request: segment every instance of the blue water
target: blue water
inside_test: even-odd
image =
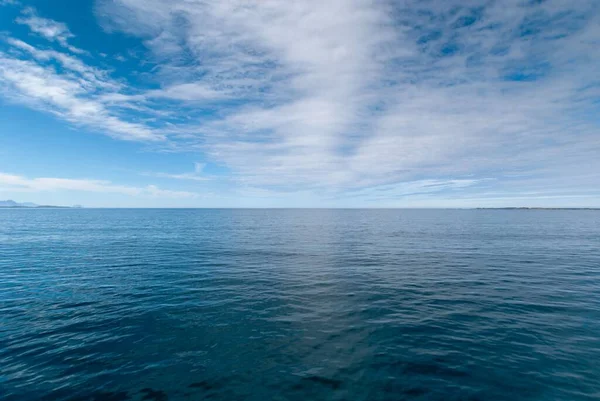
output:
[[[406,210],[35,210],[0,210],[0,399],[9,400],[370,400],[600,400],[600,211]]]

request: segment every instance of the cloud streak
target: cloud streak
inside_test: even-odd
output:
[[[184,191],[177,191],[161,189],[154,185],[150,185],[142,187],[118,185],[106,180],[75,179],[42,177],[38,178],[29,178],[18,175],[3,173],[0,172],[0,189],[12,192],[34,192],[57,191],[74,191],[98,193],[110,193],[130,196],[151,197],[179,199],[182,198],[194,198],[198,196],[196,193]]]
[[[66,24],[48,19],[39,17],[34,8],[28,7],[22,10],[24,15],[16,20],[17,23],[28,26],[31,31],[51,41],[55,41],[65,48],[74,53],[81,54],[86,52],[68,43],[69,40],[75,37],[68,28]]]
[[[194,165],[194,172],[181,173],[177,174],[160,172],[146,173],[144,175],[157,177],[162,178],[166,178],[179,180],[202,181],[206,181],[211,179],[213,177],[203,174],[203,170],[206,164],[195,162]]]
[[[8,38],[7,43],[12,46],[13,54],[0,51],[0,89],[8,99],[50,112],[74,124],[90,127],[122,139],[155,141],[163,139],[162,135],[147,125],[133,121],[128,121],[115,110],[110,109],[110,103],[103,101],[101,95],[107,92],[113,93],[123,86],[110,78],[107,72],[87,65],[74,56],[53,50],[41,50],[20,40]],[[57,69],[53,62],[58,62],[63,70]],[[29,54],[31,58],[24,56]]]

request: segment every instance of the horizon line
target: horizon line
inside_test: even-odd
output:
[[[93,206],[89,207],[83,206],[78,207],[68,206],[49,206],[29,207],[4,207],[0,206],[0,209],[25,209],[29,210],[36,209],[121,209],[138,209],[159,210],[163,209],[168,210],[176,209],[187,210],[278,210],[600,210],[600,207],[549,207],[537,206],[533,207],[521,206],[491,207],[394,207],[175,207],[131,207],[109,206]]]

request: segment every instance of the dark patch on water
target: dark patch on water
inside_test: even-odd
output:
[[[333,389],[337,389],[341,387],[342,383],[342,381],[336,379],[332,379],[320,376],[310,376],[306,378],[303,378],[303,381],[306,381],[319,384]]]
[[[94,393],[90,395],[82,396],[66,397],[62,396],[57,393],[53,395],[41,398],[47,400],[61,400],[65,399],[69,401],[126,401],[131,399],[129,393],[125,391],[100,391]]]
[[[422,397],[430,392],[426,389],[418,387],[414,387],[407,389],[403,390],[403,393],[408,396],[412,398],[418,397]]]
[[[194,388],[201,389],[207,391],[211,390],[215,388],[215,385],[205,380],[202,381],[193,383],[188,386],[190,388]]]
[[[310,376],[301,378],[299,382],[292,385],[292,389],[300,391],[316,386],[321,387],[328,388],[332,390],[337,390],[342,386],[343,382],[339,380],[315,375]]]
[[[153,401],[168,401],[168,397],[167,395],[164,391],[160,390],[156,390],[149,388],[145,388],[140,391],[143,395],[142,400]]]
[[[446,367],[436,363],[432,362],[406,362],[403,370],[406,374],[444,377],[454,377],[456,378],[467,377],[470,375],[468,373],[454,369]]]
[[[93,396],[93,401],[125,401],[131,399],[127,392],[122,391],[118,392],[105,392],[99,393]]]

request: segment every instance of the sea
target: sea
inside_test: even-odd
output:
[[[600,210],[408,210],[290,209],[4,209],[0,211],[0,399],[4,401],[55,400],[76,401],[257,400],[391,400],[600,400]]]

